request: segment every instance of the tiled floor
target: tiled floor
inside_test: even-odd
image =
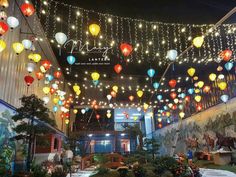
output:
[[[201,174],[204,175],[201,177],[236,177],[236,174],[231,172],[221,170],[205,169],[199,169],[201,170]]]

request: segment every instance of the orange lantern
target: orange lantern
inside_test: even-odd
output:
[[[61,71],[55,71],[54,73],[54,77],[58,79],[61,77],[62,73]]]
[[[134,96],[130,95],[129,98],[130,101],[133,101],[134,100]]]
[[[111,95],[113,98],[116,97],[116,92],[115,91],[111,91]]]
[[[177,82],[175,81],[177,80],[171,79],[169,82],[170,87],[173,88],[175,87]]]
[[[116,64],[114,67],[115,72],[118,74],[122,71],[122,66],[120,64]]]
[[[229,61],[232,55],[232,51],[228,49],[226,50],[225,50],[220,53],[220,57],[225,61],[227,61],[225,62]]]
[[[39,80],[43,79],[44,75],[42,74],[44,73],[38,72],[35,73],[37,79]]]
[[[174,92],[173,91],[170,95],[171,98],[174,99],[176,98],[177,94]]]
[[[45,70],[49,70],[51,66],[51,62],[48,60],[43,60],[41,63],[41,64],[44,68]]]
[[[203,88],[203,92],[208,93],[210,90],[210,86],[204,86]]]

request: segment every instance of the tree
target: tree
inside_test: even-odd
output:
[[[157,140],[153,138],[149,139],[147,139],[149,138],[145,139],[144,143],[144,147],[145,147],[147,152],[149,153],[147,154],[152,154],[152,155],[153,161],[158,153],[159,154],[158,150],[159,152],[159,148],[160,146],[157,141]]]
[[[142,150],[143,148],[143,134],[138,124],[133,125],[135,126],[127,126],[125,130],[130,136],[130,138],[137,138],[138,136],[139,144],[137,147],[137,150]]]
[[[28,143],[27,158],[27,170],[30,171],[30,167],[34,156],[34,152],[36,136],[38,136],[49,133],[52,131],[46,127],[45,128],[45,123],[55,126],[55,121],[49,118],[49,109],[45,107],[44,102],[35,95],[34,94],[29,96],[24,96],[20,98],[22,106],[20,108],[16,109],[17,114],[12,117],[12,118],[16,123],[17,121],[17,126],[13,129],[15,130],[17,134],[15,137],[16,140],[23,140],[27,142]]]

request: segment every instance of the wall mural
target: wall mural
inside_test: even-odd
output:
[[[176,148],[176,152],[182,152],[186,153],[190,148],[194,151],[214,151],[218,149],[223,148],[226,150],[232,150],[236,148],[234,144],[236,141],[236,110],[234,106],[236,103],[236,99],[232,99],[229,104],[221,104],[211,108],[201,113],[194,115],[191,117],[184,120],[183,121],[179,136],[178,141]],[[176,130],[178,125],[177,123],[156,131],[153,136],[158,140],[161,145],[161,153],[168,154],[170,153],[174,140],[176,134]]]

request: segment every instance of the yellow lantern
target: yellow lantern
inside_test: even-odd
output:
[[[227,83],[223,81],[219,83],[218,82],[218,87],[219,87],[221,91],[222,89],[222,91],[226,89],[227,85]]]
[[[196,102],[200,102],[201,100],[201,96],[200,95],[196,95],[194,99],[195,99]]]
[[[94,81],[99,80],[100,76],[101,75],[97,72],[93,72],[91,75],[91,76]]]
[[[198,76],[195,76],[194,75],[193,80],[197,81],[195,80],[198,80]]]
[[[9,4],[8,0],[0,0],[0,5],[5,8],[6,8],[10,5]]]
[[[29,61],[30,60],[33,60],[34,56],[33,52],[32,54],[31,52],[28,56]]]
[[[80,96],[79,95],[81,94],[81,90],[78,90],[76,93],[76,95]]]
[[[41,55],[39,54],[33,54],[32,58],[33,56],[32,60],[36,63],[38,63],[41,59]],[[28,55],[28,57],[29,57],[29,56]]]
[[[147,110],[149,106],[147,103],[144,103],[143,108],[144,106],[144,110]]]
[[[183,119],[185,115],[185,113],[184,112],[180,112],[179,115],[180,118]]]
[[[195,93],[200,93],[200,90],[199,89],[195,89]]]
[[[43,90],[44,93],[47,94],[50,92],[50,87],[44,87]]]
[[[170,117],[170,112],[166,112],[166,116],[169,117]]]
[[[16,54],[19,55],[24,49],[24,45],[18,42],[16,42],[12,44],[12,47]]]
[[[198,36],[200,37],[195,37],[193,40],[193,44],[196,48],[200,48],[202,45],[204,41],[204,37],[202,36]]]
[[[6,47],[6,43],[2,40],[0,40],[0,52],[2,52]]]
[[[138,90],[137,93],[137,94],[140,99],[143,95],[143,91],[142,90]]]
[[[199,81],[197,84],[199,88],[202,88],[204,86],[204,82],[203,81]]]
[[[89,31],[92,35],[93,36],[95,37],[99,34],[100,30],[100,26],[96,24],[93,24],[89,25]]]
[[[42,73],[46,73],[48,71],[43,67],[45,66],[40,66],[40,70]]]
[[[80,88],[76,83],[73,87],[73,89],[75,93],[79,91],[80,89]]]
[[[162,122],[162,118],[158,118],[158,120],[157,118],[158,122]]]
[[[215,81],[217,76],[215,75],[217,74],[212,73],[209,75],[209,79],[212,81]]]
[[[109,112],[107,112],[106,116],[108,117],[106,118],[111,118],[111,113]]]
[[[112,87],[113,91],[115,91],[117,94],[118,90],[118,85],[117,87],[116,85]]]
[[[53,99],[53,103],[56,104],[58,103],[59,99],[60,98],[56,97],[54,98]]]
[[[189,68],[187,71],[187,73],[190,74],[188,75],[192,77],[195,73],[195,68]]]
[[[75,108],[73,111],[74,114],[77,114],[78,112],[77,108],[76,110]]]
[[[69,119],[65,119],[65,124],[68,125],[70,121]]]

